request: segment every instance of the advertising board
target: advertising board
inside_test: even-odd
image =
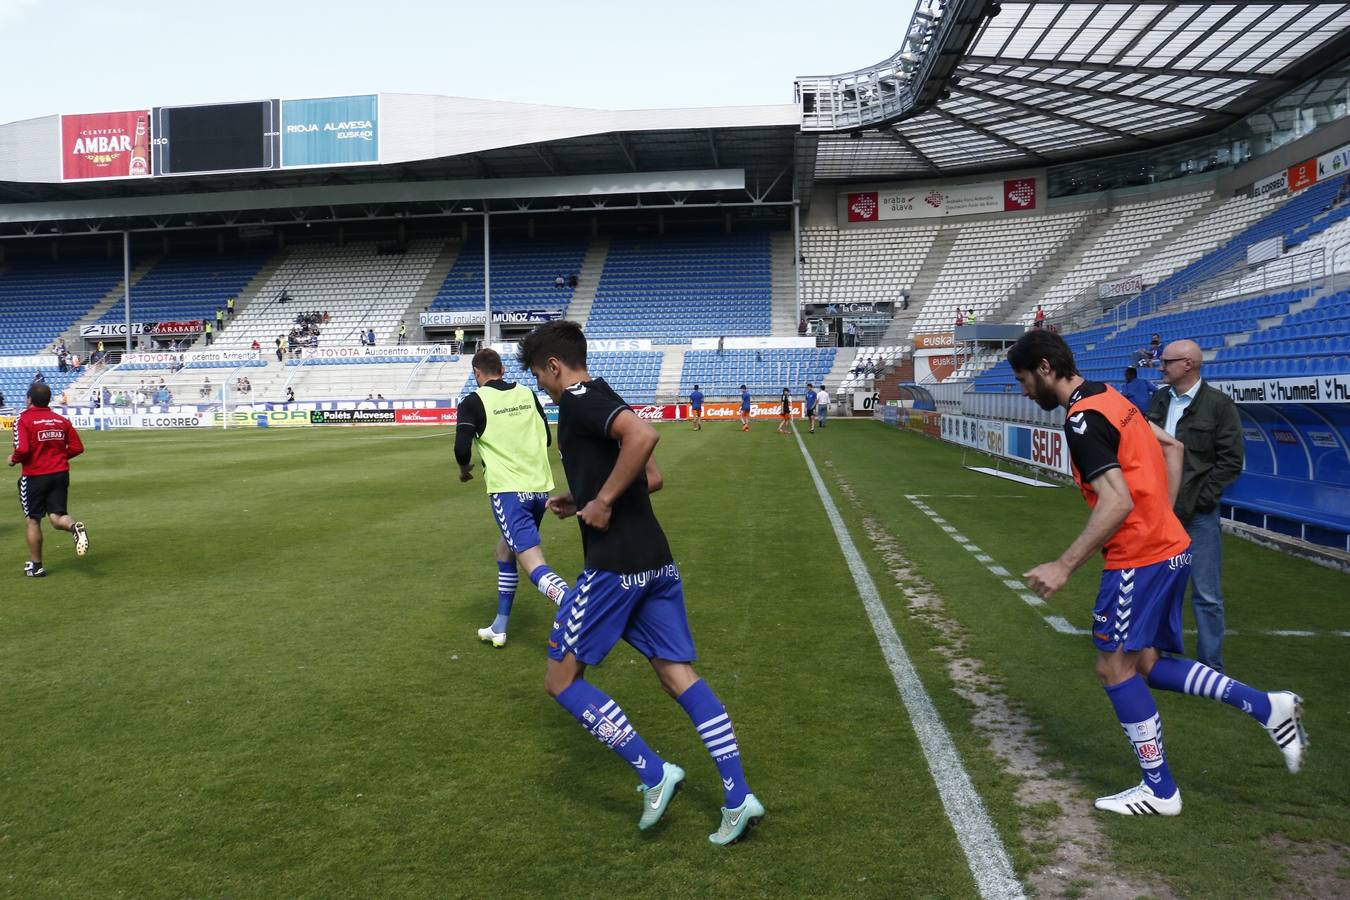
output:
[[[282,165],[287,168],[298,167],[350,165],[379,162],[378,95],[354,96],[285,100],[282,105]]]
[[[492,321],[496,324],[538,324],[561,318],[563,314],[562,308],[546,308],[542,309],[492,310]],[[468,311],[452,311],[424,312],[419,314],[419,323],[424,326],[450,326],[483,325],[485,318],[485,312],[481,309]]]
[[[851,193],[846,194],[846,218],[849,223],[888,221],[1021,211],[1037,208],[1037,186],[1034,177],[944,186],[929,186],[917,185],[883,190]]]
[[[1215,381],[1212,385],[1228,394],[1237,404],[1263,403],[1350,403],[1350,375],[1304,376],[1261,380]]]
[[[150,174],[151,140],[149,129],[150,110],[142,109],[129,111],[71,115],[62,115],[60,124],[62,176],[64,180],[79,180],[136,177],[145,177]]]
[[[740,414],[740,402],[714,402],[703,404],[703,416],[705,420],[737,420]],[[770,402],[751,401],[751,418],[779,418],[781,414],[781,401]],[[791,414],[799,418],[804,415],[803,402],[791,402],[790,406]]]

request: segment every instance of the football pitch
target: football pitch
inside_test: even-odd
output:
[[[522,577],[506,647],[494,650],[475,638],[495,613],[494,527],[481,480],[457,483],[450,433],[437,429],[360,428],[84,434],[89,452],[73,464],[70,511],[89,525],[91,553],[77,560],[66,536],[45,528],[47,579],[23,579],[23,520],[14,494],[0,523],[0,855],[0,897],[858,896],[976,897],[981,860],[968,859],[936,781],[843,551],[795,438],[718,422],[698,433],[664,424],[657,454],[667,485],[653,500],[680,566],[701,672],[733,715],[748,779],[769,813],[747,842],[725,849],[708,844],[722,803],[717,773],[686,715],[663,692],[643,659],[623,643],[588,678],[615,697],[650,746],[688,771],[687,785],[656,829],[640,833],[633,771],[586,733],[542,689],[552,607]],[[1090,800],[1138,782],[1135,760],[1094,674],[1088,627],[1098,571],[1089,564],[1042,607],[1026,602],[1017,575],[1061,553],[1088,514],[1074,488],[1037,489],[963,470],[961,450],[869,422],[838,422],[802,438],[991,824],[1027,893],[1071,896],[1336,896],[1350,892],[1350,589],[1346,576],[1226,537],[1227,674],[1265,690],[1292,689],[1303,695],[1312,747],[1304,772],[1290,776],[1269,736],[1242,713],[1208,700],[1158,692],[1167,752],[1186,804],[1178,819],[1093,814]],[[577,524],[549,517],[542,529],[549,564],[571,581],[582,566]],[[1039,772],[1067,787],[1028,790]],[[991,731],[1001,716],[1022,724]]]

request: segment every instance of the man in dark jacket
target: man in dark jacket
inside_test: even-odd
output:
[[[1224,612],[1221,588],[1220,498],[1223,491],[1238,478],[1243,468],[1244,450],[1242,427],[1236,407],[1230,397],[1201,380],[1202,352],[1197,344],[1186,339],[1166,345],[1160,359],[1162,380],[1168,387],[1155,391],[1146,416],[1185,445],[1182,481],[1174,509],[1192,539],[1192,604],[1197,626],[1197,660],[1222,673],[1222,646],[1224,631]]]

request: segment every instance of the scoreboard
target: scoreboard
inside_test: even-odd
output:
[[[151,147],[154,176],[166,175],[235,172],[280,168],[280,100],[273,100],[198,106],[158,107],[153,110]]]
[[[60,116],[62,176],[64,181],[195,175],[263,171],[285,168],[357,165],[379,163],[379,95],[352,96],[288,100],[272,99],[199,105],[162,106],[133,111]]]

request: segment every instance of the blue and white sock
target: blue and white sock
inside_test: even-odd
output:
[[[722,781],[726,808],[734,809],[743,804],[749,791],[745,781],[738,744],[730,718],[722,704],[704,680],[699,679],[676,699],[692,720],[708,751],[712,756]]]
[[[557,702],[576,718],[596,739],[611,749],[631,765],[644,785],[650,788],[659,784],[663,775],[663,761],[640,737],[616,702],[602,691],[583,679],[578,679],[556,697]]]
[[[541,564],[529,573],[530,579],[540,592],[557,606],[558,606],[569,588],[567,582],[555,573],[545,564]]]
[[[515,560],[508,562],[498,561],[498,612],[491,627],[494,632],[501,634],[506,633],[508,623],[518,582],[518,574]]]
[[[1136,674],[1126,681],[1105,688],[1128,740],[1131,744],[1143,772],[1145,784],[1160,798],[1171,798],[1178,789],[1166,762],[1163,744],[1161,720],[1154,701],[1143,678]]]
[[[1213,699],[1241,710],[1264,726],[1270,717],[1271,709],[1268,694],[1258,691],[1194,660],[1172,657],[1162,657],[1156,661],[1148,677],[1148,685],[1155,688]]]

